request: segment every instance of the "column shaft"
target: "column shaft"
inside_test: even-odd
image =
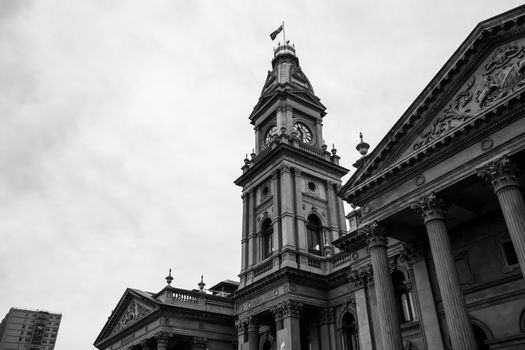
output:
[[[370,251],[374,277],[375,286],[377,301],[377,305],[384,350],[403,350],[402,339],[400,331],[399,318],[397,311],[394,291],[387,254],[386,246],[382,245],[371,246]]]
[[[461,288],[453,254],[444,220],[435,219],[426,222],[426,226],[435,267],[440,291],[442,299],[448,330],[452,345],[452,349],[457,350],[475,350],[476,346],[464,297]]]
[[[498,191],[496,194],[500,204],[509,234],[513,243],[514,248],[516,252],[522,273],[525,277],[525,203],[519,187],[515,186],[506,186]]]

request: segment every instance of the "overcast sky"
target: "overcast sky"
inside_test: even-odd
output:
[[[519,5],[521,1],[279,1],[51,1],[0,0],[0,314],[6,314],[11,306],[63,313],[56,350],[93,349],[92,344],[127,287],[156,292],[163,288],[169,267],[173,269],[175,287],[195,289],[202,273],[208,287],[224,279],[236,279],[240,268],[241,192],[232,182],[241,174],[242,159],[254,146],[253,130],[247,119],[259,96],[274,52],[269,34],[285,20],[287,38],[295,45],[302,67],[328,111],[323,123],[326,144],[335,144],[347,168],[359,157],[355,148],[360,130],[373,148],[479,22]]]

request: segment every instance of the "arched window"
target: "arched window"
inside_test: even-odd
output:
[[[268,219],[265,219],[261,227],[262,247],[262,259],[265,259],[271,256],[273,252],[273,229],[271,220],[267,218]]]
[[[477,347],[478,350],[487,350],[490,348],[489,347],[486,343],[487,338],[487,334],[484,332],[482,328],[475,324],[472,324],[472,327]]]
[[[415,320],[415,313],[414,311],[412,294],[405,284],[405,276],[402,271],[397,270],[392,271],[392,277],[396,298],[396,302],[401,320],[401,322],[409,322]]]
[[[272,343],[268,340],[267,340],[263,343],[262,350],[271,350],[272,348]]]
[[[341,336],[342,350],[358,350],[358,337],[357,333],[358,329],[355,318],[351,313],[347,313],[343,316],[342,323],[341,332]]]
[[[313,215],[308,216],[307,229],[308,248],[309,252],[315,254],[322,255],[322,226],[321,222],[316,215]]]

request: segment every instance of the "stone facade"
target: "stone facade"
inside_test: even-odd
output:
[[[242,224],[240,284],[233,294],[209,296],[183,297],[176,309],[166,306],[169,293],[190,293],[168,288],[155,295],[129,289],[94,345],[101,349],[161,349],[192,348],[254,350],[285,350],[518,349],[525,348],[525,205],[520,174],[525,164],[525,5],[479,24],[374,150],[367,155],[368,145],[361,140],[358,149],[362,155],[352,176],[343,187],[340,179],[349,171],[340,165],[336,148],[328,150],[321,132],[326,110],[301,69],[293,45],[278,45],[260,97],[249,118],[255,129],[255,151],[243,161],[242,175],[234,182],[242,188],[243,220]],[[344,221],[343,199],[355,208]],[[139,317],[127,315],[130,309]]]

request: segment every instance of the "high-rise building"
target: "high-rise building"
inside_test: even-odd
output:
[[[242,173],[235,183],[242,188],[243,207],[240,282],[225,281],[212,288],[218,291],[206,294],[202,280],[197,291],[186,291],[169,285],[156,294],[127,289],[94,344],[101,350],[173,350],[177,349],[240,350],[477,350],[498,349],[514,350],[525,349],[525,207],[520,174],[525,167],[525,5],[480,23],[371,153],[364,139],[356,146],[361,157],[354,163],[355,171],[343,187],[340,178],[347,173],[334,149],[328,150],[323,137],[325,110],[301,67],[294,46],[287,42],[277,47],[262,92],[249,118],[255,129],[254,153],[243,161]],[[357,208],[346,216],[349,226],[347,230],[342,199]]]
[[[0,350],[22,349],[33,350],[53,350],[55,345],[62,316],[63,315],[40,310],[29,310],[17,308],[11,308],[0,324]]]

